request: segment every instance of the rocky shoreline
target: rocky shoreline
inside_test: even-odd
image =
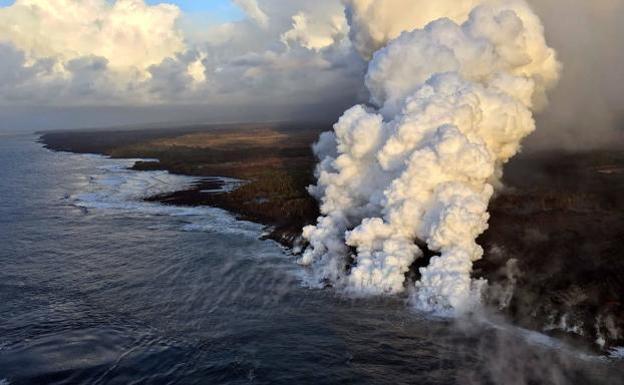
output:
[[[484,259],[475,264],[474,275],[489,280],[487,302],[516,324],[570,341],[588,342],[597,350],[606,352],[615,347],[624,345],[624,251],[621,247],[624,235],[624,151],[610,151],[572,154],[561,152],[522,155],[507,166],[504,180],[506,187],[490,204],[490,228],[479,240],[485,251]],[[158,162],[137,162],[134,167],[137,171],[158,169],[204,178],[189,190],[148,198],[165,204],[190,206],[207,205],[228,210],[240,218],[266,225],[271,230],[266,237],[292,248],[304,225],[314,222],[318,214],[317,204],[306,194],[305,187],[312,182],[313,158],[309,147],[319,132],[329,127],[324,124],[283,124],[220,128],[215,126],[197,127],[180,131],[162,130],[156,135],[153,131],[77,132],[42,133],[41,141],[48,149],[78,152],[92,152],[123,158],[151,158]],[[230,192],[214,193],[222,184],[214,175],[247,180],[238,188]],[[418,269],[414,268],[409,279],[417,279]]]
[[[266,226],[267,232],[263,235],[263,239],[269,239],[274,241],[289,249],[293,249],[296,243],[300,238],[301,230],[306,224],[311,223],[316,217],[312,216],[306,220],[299,221],[292,223],[276,222],[273,217],[249,213],[243,206],[235,204],[232,200],[227,197],[228,192],[216,192],[210,191],[222,188],[223,184],[218,178],[208,178],[199,182],[190,189],[151,197],[144,199],[149,202],[158,202],[162,204],[193,207],[196,206],[210,206],[220,208],[234,214],[238,219],[258,223]]]

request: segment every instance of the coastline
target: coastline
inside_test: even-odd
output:
[[[288,248],[292,248],[303,227],[314,222],[319,214],[316,201],[307,194],[306,187],[313,182],[313,171],[316,161],[311,150],[311,145],[321,132],[332,126],[322,122],[295,123],[239,124],[194,126],[183,128],[159,129],[130,129],[70,131],[55,131],[39,133],[39,141],[48,150],[78,153],[90,153],[125,159],[155,159],[146,161],[137,161],[131,169],[138,171],[162,171],[201,178],[199,182],[189,189],[150,197],[147,201],[179,206],[210,206],[230,211],[236,218],[265,225],[268,231],[265,238],[273,240]],[[220,187],[219,178],[231,178],[245,182],[236,189],[227,193],[210,191]],[[206,135],[219,137],[206,139]],[[241,135],[242,131],[251,135]]]
[[[514,324],[574,342],[588,342],[603,352],[624,344],[624,255],[617,242],[624,234],[624,219],[619,214],[624,207],[624,174],[618,172],[624,164],[624,152],[579,154],[555,153],[525,156],[507,166],[505,181],[506,187],[491,203],[490,229],[479,240],[485,251],[485,257],[474,265],[474,276],[485,277],[490,283],[487,301]],[[50,150],[99,153],[117,158],[147,158],[159,161],[139,161],[131,168],[138,171],[159,170],[203,178],[191,189],[151,197],[146,200],[176,206],[211,206],[227,210],[240,219],[262,224],[271,230],[266,237],[292,249],[304,225],[314,222],[318,214],[317,204],[307,194],[304,187],[312,182],[312,172],[315,162],[309,147],[322,126],[292,131],[292,127],[244,127],[216,131],[213,127],[189,133],[183,131],[179,136],[148,133],[143,140],[135,131],[136,142],[125,143],[129,134],[122,132],[107,135],[106,145],[88,141],[103,136],[102,132],[62,133],[42,134],[40,141]],[[212,192],[222,184],[215,175],[247,181],[237,189],[224,193]],[[64,140],[73,135],[84,135],[80,140],[73,136],[73,144]],[[255,129],[253,139],[240,133]]]
[[[218,177],[208,177],[198,183],[192,188],[171,193],[153,196],[145,199],[148,202],[156,202],[167,205],[192,207],[203,206],[207,206],[219,208],[227,211],[233,214],[237,219],[257,223],[263,225],[267,231],[262,237],[262,239],[270,239],[291,250],[300,236],[301,228],[314,220],[314,218],[308,218],[309,222],[304,218],[294,223],[290,223],[278,221],[270,215],[261,215],[255,210],[246,210],[244,202],[234,199],[229,199],[227,192],[215,192],[209,191],[219,189],[223,184]]]

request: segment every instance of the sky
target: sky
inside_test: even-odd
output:
[[[332,111],[364,98],[360,93],[365,66],[348,44],[347,28],[343,4],[337,0],[321,0],[313,2],[302,0],[224,0],[167,2],[135,0],[18,0],[11,3],[1,0],[5,6],[0,9],[0,109],[0,127],[25,129],[69,127],[86,124],[69,118],[76,111],[90,111],[94,125],[149,123],[168,117],[191,121],[274,119],[290,118],[293,111],[302,111],[302,106],[324,104]],[[319,108],[316,115],[324,115],[325,109]],[[117,107],[119,114],[109,113]]]
[[[210,15],[215,21],[224,22],[241,20],[245,18],[245,13],[241,8],[229,0],[180,0],[162,1],[150,0],[145,2],[152,5],[164,3],[175,4],[185,13]]]
[[[226,21],[239,20],[244,18],[244,12],[229,0],[171,0],[167,1],[149,0],[145,2],[151,5],[153,5],[164,3],[175,4],[182,10],[185,12],[208,12],[214,15],[217,20]],[[13,4],[16,0],[0,0],[0,6],[8,6]]]
[[[182,0],[165,2],[152,0],[0,0],[0,130],[62,128],[187,121],[191,122],[302,119],[336,120],[342,110],[354,104],[371,101],[364,79],[371,52],[362,55],[359,49],[363,42],[351,39],[353,28],[345,12],[345,4],[369,4],[369,0]],[[604,134],[619,127],[624,104],[619,85],[624,79],[624,28],[619,21],[624,13],[624,3],[620,0],[531,0],[532,5],[543,21],[548,41],[558,52],[564,67],[561,85],[550,97],[551,107],[538,117],[546,127],[541,142],[591,142],[610,135],[596,135],[594,126],[605,127]],[[389,17],[397,10],[413,9],[415,17],[432,9],[432,3],[412,0],[373,0],[374,5],[386,10],[377,16]],[[375,32],[398,35],[408,25],[398,21],[389,23],[391,30]],[[446,14],[463,13],[462,7],[478,0],[460,0],[456,10],[445,10]]]

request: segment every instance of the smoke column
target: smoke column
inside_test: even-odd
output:
[[[483,251],[475,239],[488,228],[488,204],[500,182],[503,165],[519,151],[521,141],[536,128],[531,112],[545,105],[545,94],[558,80],[560,68],[554,51],[546,45],[541,22],[523,0],[504,1],[348,0],[346,4],[353,44],[364,58],[371,58],[365,80],[374,107],[359,105],[347,110],[334,126],[334,131],[323,134],[313,148],[320,161],[316,171],[317,184],[308,189],[321,203],[321,214],[316,225],[304,227],[303,236],[310,243],[299,262],[311,268],[316,279],[357,294],[394,294],[406,290],[405,274],[416,259],[423,256],[422,246],[438,253],[421,272],[421,279],[409,289],[412,303],[419,309],[444,314],[456,314],[469,310],[479,303],[485,281],[471,279],[472,263],[482,257]]]

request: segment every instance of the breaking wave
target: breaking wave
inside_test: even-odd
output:
[[[77,155],[97,164],[89,175],[84,175],[76,187],[79,192],[65,197],[71,204],[86,211],[105,215],[126,214],[145,216],[164,216],[177,217],[180,221],[179,229],[188,232],[205,232],[242,235],[256,237],[262,232],[263,226],[251,222],[241,221],[222,209],[205,206],[189,207],[167,205],[156,202],[145,202],[146,198],[188,189],[200,182],[201,178],[172,174],[166,171],[137,171],[129,169],[135,162],[142,159],[113,159],[97,155]],[[242,181],[230,178],[219,178],[224,183],[222,188],[204,192],[214,193],[231,191],[241,185]]]

